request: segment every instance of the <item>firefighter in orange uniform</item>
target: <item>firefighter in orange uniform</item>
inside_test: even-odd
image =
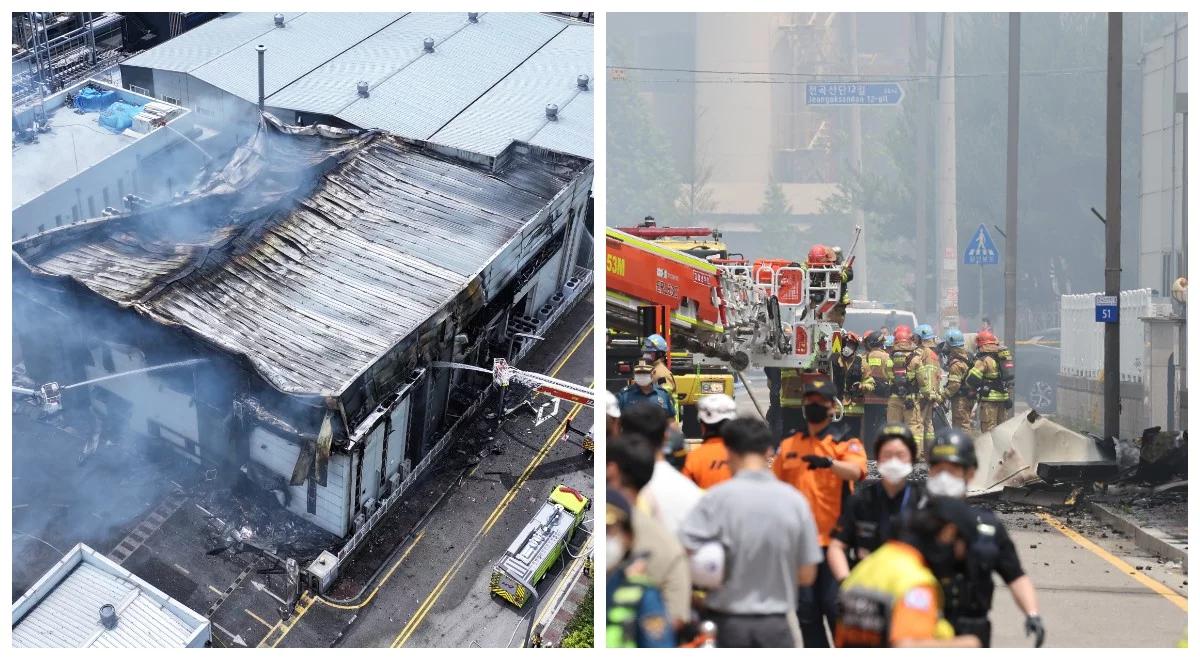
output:
[[[848,433],[844,425],[830,423],[836,392],[832,383],[826,380],[817,380],[806,385],[804,397],[804,413],[808,428],[785,439],[771,467],[777,477],[797,488],[809,502],[817,528],[820,546],[827,551],[833,530],[840,515],[844,496],[853,491],[853,485],[867,476],[867,459],[861,440]],[[832,628],[837,598],[837,585],[826,561],[821,562],[814,585],[800,590],[798,616],[805,648],[829,647],[829,640],[825,630],[825,620]]]

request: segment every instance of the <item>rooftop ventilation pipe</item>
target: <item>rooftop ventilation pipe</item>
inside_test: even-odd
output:
[[[118,619],[115,607],[111,604],[104,604],[99,608],[100,620],[101,623],[105,629],[110,630],[114,629],[117,625]]]
[[[551,121],[557,121],[558,115],[558,106],[555,104],[547,104],[545,108],[545,113],[547,118]]]
[[[426,37],[423,42],[424,46],[424,51],[428,53],[434,53],[434,39],[431,37]]]
[[[589,87],[590,77],[586,74],[580,74],[577,78],[577,85],[579,89],[586,91]]]
[[[357,84],[357,92],[359,96],[364,98],[369,97],[369,81],[359,81]]]
[[[274,23],[277,28],[283,28],[285,25],[285,18],[284,14],[280,13],[276,13],[274,16]]]
[[[265,105],[265,46],[260,44],[255,47],[258,55],[258,108],[260,113],[264,111]]]
[[[468,18],[469,22],[474,23],[478,23],[479,12],[468,12]]]

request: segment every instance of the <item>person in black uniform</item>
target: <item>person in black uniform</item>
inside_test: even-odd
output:
[[[900,524],[901,516],[916,509],[923,496],[923,487],[907,480],[917,456],[916,443],[909,428],[903,424],[894,423],[884,426],[875,442],[874,450],[881,479],[863,483],[844,506],[828,548],[828,563],[833,576],[839,583],[846,578],[852,567],[891,538]]]
[[[1038,612],[1037,596],[1032,581],[1024,572],[1012,541],[1002,523],[994,513],[972,506],[975,524],[968,536],[967,547],[952,576],[941,579],[945,600],[945,616],[954,627],[957,634],[976,634],[984,647],[990,646],[991,623],[988,618],[992,603],[994,588],[992,573],[998,574],[1008,586],[1019,609],[1026,615],[1025,628],[1026,636],[1035,635],[1035,646],[1042,647],[1045,635],[1045,626]],[[929,477],[925,487],[930,495],[963,498],[978,465],[972,437],[960,429],[950,428],[940,431],[928,451]]]

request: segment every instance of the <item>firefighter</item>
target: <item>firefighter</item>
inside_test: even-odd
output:
[[[662,407],[667,413],[670,418],[675,416],[675,404],[670,394],[652,380],[653,366],[645,360],[640,360],[634,367],[634,382],[621,390],[617,396],[621,413],[641,401],[651,401]]]
[[[888,541],[856,566],[841,585],[839,596],[840,613],[835,630],[837,647],[866,647],[871,648],[912,646],[973,648],[980,646],[980,640],[973,635],[955,634],[955,630],[942,615],[943,596],[937,579],[950,572],[963,536],[962,527],[969,516],[961,502],[945,498],[931,498],[918,510],[904,518],[895,538]]]
[[[947,380],[942,395],[950,404],[952,426],[968,432],[972,430],[973,421],[972,416],[975,403],[975,398],[969,388],[963,382],[970,368],[970,362],[965,347],[965,340],[962,331],[957,328],[950,328],[945,335],[945,349],[944,353],[947,375]]]
[[[728,452],[722,436],[722,430],[726,422],[736,417],[736,405],[733,399],[725,394],[711,394],[701,398],[697,405],[703,443],[687,454],[681,473],[704,490],[733,477],[728,460]]]
[[[812,267],[827,267],[836,265],[836,259],[833,249],[821,244],[816,244],[810,249],[805,263],[810,269],[809,281],[810,287],[810,298],[809,303],[812,308],[819,308],[826,300],[826,286],[831,283],[823,278],[820,273],[811,272]],[[839,286],[836,303],[825,315],[817,314],[818,318],[831,321],[840,326],[844,320],[845,308],[842,302],[847,274],[843,269],[839,274]]]
[[[669,350],[666,340],[660,334],[652,334],[644,340],[642,348],[642,358],[653,365],[652,379],[672,396],[676,393],[676,382],[666,360]]]
[[[891,373],[891,390],[887,404],[887,423],[908,423],[911,416],[907,411],[915,407],[914,396],[915,392],[913,380],[915,375],[908,372],[910,362],[914,356],[920,357],[912,340],[912,329],[905,325],[900,325],[894,329],[894,343],[889,356],[892,362]],[[916,430],[911,428],[916,436]]]
[[[867,474],[867,460],[861,441],[848,433],[846,427],[830,423],[836,391],[828,380],[814,380],[804,390],[804,411],[807,427],[784,440],[772,465],[772,469],[777,478],[796,487],[810,503],[823,556],[828,546],[843,504],[843,500]],[[816,580],[811,586],[801,589],[797,612],[805,648],[829,647],[829,641],[825,631],[825,621],[832,625],[836,606],[837,586],[827,561],[822,561],[818,568]]]
[[[839,273],[840,284],[838,304],[834,307],[829,316],[830,320],[839,326],[843,325],[847,308],[851,301],[848,290],[848,284],[854,277],[852,265],[846,264],[841,269]],[[841,247],[832,247],[834,263],[841,264],[843,257]]]
[[[919,357],[919,364],[910,363],[909,374],[915,374],[917,389],[913,420],[915,424],[910,424],[919,449],[928,445],[934,440],[933,408],[941,403],[941,380],[942,374],[940,357],[934,349],[937,339],[931,327],[927,324],[921,324],[915,329],[918,342],[916,353]]]
[[[945,613],[957,632],[977,635],[985,647],[990,645],[991,624],[988,618],[994,592],[993,571],[1005,581],[1018,608],[1026,615],[1025,626],[1026,636],[1035,635],[1035,646],[1041,647],[1045,636],[1045,626],[1038,612],[1037,595],[1031,580],[1024,572],[1012,541],[999,518],[989,511],[972,507],[965,554],[956,565],[953,573],[940,578],[946,598]],[[968,483],[973,479],[978,465],[972,436],[958,429],[948,429],[938,434],[928,453],[929,471],[926,487],[931,495],[960,499],[965,497]]]
[[[843,329],[840,353],[832,359],[831,375],[837,392],[838,399],[843,403],[843,424],[848,426],[852,435],[862,438],[864,406],[864,394],[874,391],[874,381],[865,367],[865,356],[858,354],[860,339],[852,332]]]
[[[864,378],[864,394],[863,433],[865,437],[875,437],[885,423],[887,400],[891,390],[891,378],[892,364],[890,356],[883,345],[885,334],[879,331],[873,331],[864,336],[863,342],[866,350],[864,374],[870,379],[870,388]]]
[[[1012,406],[1008,379],[1004,371],[1012,372],[1011,356],[1005,361],[1001,355],[1009,350],[1001,346],[992,331],[984,329],[977,334],[976,341],[979,348],[972,365],[964,381],[969,390],[977,393],[980,433],[986,433],[1007,418],[1007,410]]]

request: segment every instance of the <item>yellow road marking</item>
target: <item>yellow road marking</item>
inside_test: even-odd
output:
[[[264,619],[248,609],[243,610],[251,617],[263,625],[269,628],[274,628],[273,624],[269,623]]]
[[[279,627],[282,623],[282,621],[276,621],[264,635],[256,645],[256,647],[261,648],[266,640],[273,634],[277,631]]]
[[[282,625],[282,631],[277,639],[271,645],[272,648],[276,648],[301,619],[315,601],[315,597],[309,596],[309,592],[305,590],[300,599],[300,603],[295,614],[292,619],[290,624],[286,624]],[[305,603],[305,597],[309,598]]]
[[[221,590],[217,589],[211,585],[207,585],[210,590],[216,594],[220,596],[223,596],[225,594]]]
[[[1151,578],[1136,570],[1130,565],[1063,524],[1062,522],[1047,513],[1042,512],[1038,515],[1048,524],[1073,541],[1109,563],[1127,575],[1153,591],[1159,594],[1186,612],[1188,611],[1187,599],[1165,585]]]
[[[379,591],[388,581],[400,565],[404,562],[415,547],[423,537],[426,530],[422,529],[402,555],[393,565],[367,597],[360,603],[352,605],[346,605],[334,603],[324,599],[318,596],[316,601],[325,606],[336,609],[353,610],[362,608],[368,605]]]

